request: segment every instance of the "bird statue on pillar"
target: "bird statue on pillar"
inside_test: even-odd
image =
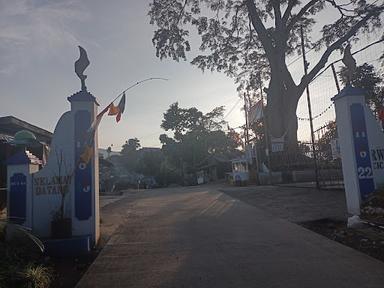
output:
[[[355,73],[357,68],[356,65],[356,61],[353,57],[352,53],[351,52],[351,45],[349,44],[345,47],[344,51],[342,61],[345,65],[347,69],[347,85],[351,85],[351,82]]]
[[[86,68],[89,66],[90,62],[88,58],[86,50],[80,46],[77,47],[79,47],[80,55],[79,59],[75,62],[75,71],[78,77],[80,78],[81,82],[81,89],[82,91],[86,91],[87,89],[85,85],[85,80],[87,77],[88,76],[83,74]]]

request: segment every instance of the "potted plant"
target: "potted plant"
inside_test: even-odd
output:
[[[60,204],[57,210],[53,213],[52,217],[51,226],[51,237],[56,239],[69,238],[72,236],[72,220],[70,217],[66,217],[65,204],[66,197],[69,191],[69,186],[73,173],[69,174],[68,172],[64,177],[62,174],[62,170],[63,166],[66,166],[63,158],[63,154],[61,151],[60,155],[55,154],[57,159],[58,165],[58,176],[55,177],[57,186],[59,191],[60,199]],[[65,169],[66,173],[69,170]]]

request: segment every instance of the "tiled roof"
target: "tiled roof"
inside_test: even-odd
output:
[[[9,142],[13,140],[13,137],[5,134],[0,134],[0,142]]]

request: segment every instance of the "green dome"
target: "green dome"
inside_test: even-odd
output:
[[[31,132],[26,130],[22,130],[15,133],[14,138],[14,140],[18,142],[25,142],[34,141],[36,140],[36,136]]]

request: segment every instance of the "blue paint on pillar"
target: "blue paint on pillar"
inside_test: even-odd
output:
[[[92,172],[91,167],[92,163],[90,162],[86,164],[80,161],[80,157],[84,150],[86,145],[87,139],[87,131],[91,124],[91,115],[89,111],[81,110],[75,113],[75,161],[76,165],[75,174],[75,217],[79,220],[88,220],[92,215]]]
[[[371,164],[370,154],[367,131],[366,126],[364,114],[364,108],[362,104],[356,103],[351,105],[350,109],[351,113],[352,129],[357,171],[358,175],[357,176],[359,181],[360,195],[363,201],[367,200],[370,195],[374,192],[375,188],[373,176],[372,163]]]
[[[13,222],[20,224],[24,223],[26,218],[26,192],[27,188],[26,177],[23,173],[16,173],[10,178],[9,209],[9,214],[8,218]]]

